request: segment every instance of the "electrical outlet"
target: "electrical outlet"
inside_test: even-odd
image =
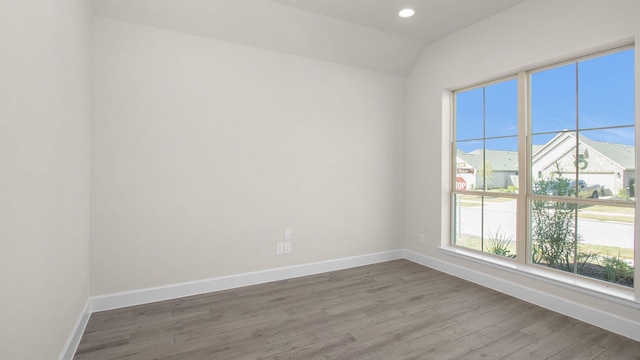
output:
[[[291,242],[288,242],[284,243],[284,253],[287,254],[291,253],[292,251],[292,246]]]
[[[292,236],[292,228],[285,228],[284,230],[283,239],[286,240],[291,240]]]
[[[421,244],[425,244],[425,235],[423,234],[419,234],[419,243]]]
[[[277,243],[276,246],[276,255],[277,253],[279,255],[284,254],[284,243]]]

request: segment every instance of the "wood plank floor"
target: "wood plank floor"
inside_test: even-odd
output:
[[[96,313],[92,314],[74,359],[395,359],[618,359],[640,359],[640,343],[621,336],[405,260],[399,260],[368,266],[144,305]]]

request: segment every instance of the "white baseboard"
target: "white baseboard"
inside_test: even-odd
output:
[[[113,294],[98,296],[90,298],[91,312],[96,312],[160,301],[201,294],[228,289],[259,284],[339,270],[404,258],[402,249],[383,252],[370,254],[306,264],[220,277],[159,287],[149,288]]]
[[[91,314],[91,309],[90,302],[91,301],[87,300],[84,307],[82,312],[77,321],[59,357],[59,360],[72,360],[75,353],[77,349],[88,322]]]
[[[547,293],[541,292],[519,284],[498,278],[457,265],[408,250],[404,250],[404,258],[411,261],[460,278],[520,299],[528,302],[591,324],[621,335],[640,341],[640,323],[635,321],[612,314],[602,310],[594,308]]]

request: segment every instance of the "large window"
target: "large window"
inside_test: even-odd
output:
[[[629,47],[519,74],[513,77],[454,92],[454,120],[452,164],[452,244],[458,246],[549,269],[549,274],[559,271],[628,287],[634,285],[635,167],[635,118],[634,49]]]

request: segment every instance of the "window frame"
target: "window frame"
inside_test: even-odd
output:
[[[637,109],[638,89],[638,57],[634,43],[624,45],[575,57],[534,68],[522,70],[514,74],[497,78],[492,80],[457,89],[449,92],[448,116],[450,120],[449,169],[449,190],[447,200],[449,204],[449,223],[448,244],[455,253],[511,268],[515,267],[538,276],[566,283],[578,284],[582,288],[592,289],[612,295],[640,299],[640,286],[634,283],[633,287],[624,286],[589,277],[536,264],[532,262],[531,215],[531,203],[535,200],[557,201],[584,204],[635,208],[634,227],[634,271],[636,280],[640,272],[638,265],[640,254],[637,224],[638,224],[638,200],[593,199],[589,198],[537,195],[533,193],[532,162],[532,131],[531,76],[535,73],[608,55],[634,48],[635,62],[635,79],[634,87],[636,94],[634,105]],[[456,190],[457,165],[456,112],[456,94],[517,78],[518,100],[518,180],[519,190],[517,194],[489,192],[485,190]],[[516,199],[516,260],[461,246],[455,244],[456,208],[454,201],[458,195],[489,196],[496,196]],[[639,137],[638,114],[637,110],[633,123],[635,156],[635,179],[640,173],[637,168],[638,160],[638,142]],[[576,128],[574,132],[578,137],[582,129]],[[618,127],[631,127],[631,125],[624,125]]]
[[[449,200],[451,212],[450,213],[450,245],[482,253],[484,255],[502,258],[509,261],[516,261],[516,259],[496,255],[480,250],[480,251],[459,246],[454,243],[455,235],[455,230],[456,208],[454,205],[455,194],[461,195],[463,194],[482,197],[487,196],[510,198],[516,199],[518,207],[516,211],[516,219],[518,219],[517,215],[521,201],[519,199],[519,194],[500,192],[491,192],[485,189],[479,190],[475,189],[462,191],[456,189],[457,167],[456,161],[457,157],[455,136],[456,132],[456,94],[481,88],[485,88],[493,85],[513,80],[516,80],[519,93],[520,80],[519,75],[515,74],[502,77],[486,82],[456,90],[451,92],[451,97],[450,101],[451,107],[450,112],[452,117],[451,126],[451,141],[450,152],[451,156],[450,177],[450,193]],[[518,166],[520,171],[521,152],[520,145],[520,129],[518,129],[517,139],[518,143]],[[468,139],[464,139],[467,141],[507,138],[505,137],[489,137],[483,136],[482,138]],[[520,125],[520,106],[518,106],[518,128]],[[516,232],[517,234],[520,228],[518,223],[516,223]],[[483,179],[484,186],[486,189],[486,179]],[[516,248],[516,256],[519,258],[518,254],[520,254]],[[516,247],[518,246],[517,235],[516,235]],[[520,101],[518,93],[518,102]],[[482,240],[481,244],[485,243]],[[485,246],[481,245],[482,249]]]

